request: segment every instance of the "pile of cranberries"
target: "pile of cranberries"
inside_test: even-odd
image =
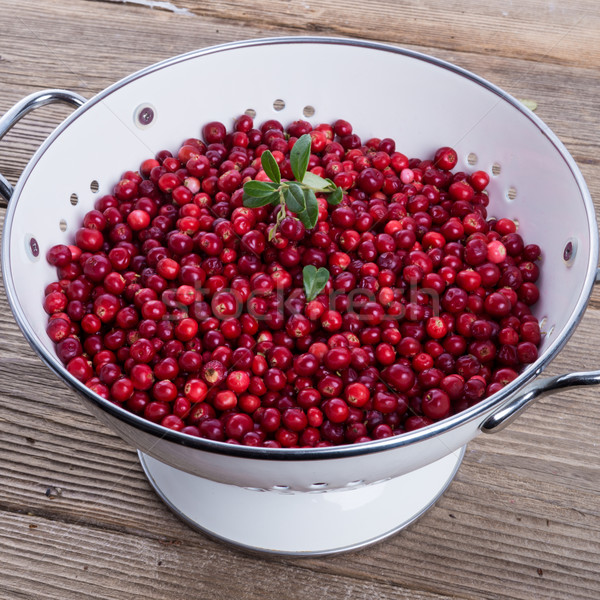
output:
[[[310,447],[357,443],[384,438],[419,428],[469,408],[516,378],[522,366],[537,360],[541,329],[530,308],[538,300],[539,246],[525,244],[512,219],[487,219],[489,176],[484,172],[452,172],[458,160],[453,148],[441,147],[429,160],[411,159],[396,150],[392,138],[361,140],[346,120],[316,126],[298,120],[285,128],[274,119],[255,129],[251,117],[242,115],[229,133],[219,121],[204,125],[201,139],[187,139],[175,156],[165,149],[142,163],[138,172],[126,171],[110,195],[100,197],[86,215],[72,245],[56,245],[47,252],[47,260],[57,268],[58,280],[46,287],[43,307],[50,316],[46,330],[68,372],[101,396],[150,421],[187,434],[230,443],[270,447]],[[295,141],[304,133],[313,137],[308,169],[345,190],[342,202],[334,207],[320,196],[318,222],[311,231],[292,215],[277,219],[281,206],[243,207],[243,184],[251,179],[267,181],[260,157],[269,148],[284,178],[294,179],[288,156]],[[303,266],[326,267],[330,277],[320,295],[307,302],[304,289]]]

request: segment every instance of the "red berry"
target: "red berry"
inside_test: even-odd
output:
[[[487,258],[490,262],[495,264],[505,262],[507,254],[506,249],[503,243],[498,240],[494,240],[488,244]]]
[[[54,246],[47,251],[46,258],[48,263],[54,266],[61,267],[68,265],[72,259],[72,255],[70,250],[68,246],[59,244]]]
[[[428,335],[432,338],[436,339],[440,339],[444,337],[447,333],[448,329],[446,323],[441,318],[437,317],[432,317],[427,321],[426,330]]]
[[[244,392],[248,389],[250,382],[250,378],[248,374],[244,371],[233,371],[228,375],[227,380],[227,384],[228,388],[238,394]]]
[[[440,389],[434,389],[427,390],[427,392],[423,397],[421,405],[425,416],[431,419],[436,420],[443,418],[449,414],[451,404],[448,394]]]
[[[237,397],[234,392],[228,390],[217,393],[213,402],[213,405],[215,409],[222,411],[233,409],[237,403]]]
[[[346,402],[352,406],[359,408],[364,406],[369,401],[370,395],[369,389],[363,384],[356,382],[348,385],[344,391]]]
[[[455,150],[449,147],[440,147],[436,152],[434,156],[434,165],[440,169],[448,171],[452,169],[456,166],[457,162],[457,155]]]
[[[340,398],[332,398],[323,405],[326,417],[333,423],[341,423],[345,422],[349,415],[349,411],[348,406],[345,401]]]
[[[187,398],[192,402],[196,403],[201,402],[205,399],[208,389],[207,385],[201,380],[192,378],[187,381],[184,387],[184,393]]]
[[[146,228],[150,225],[151,218],[147,211],[137,209],[130,212],[127,216],[127,223],[131,229],[135,231],[139,231]]]

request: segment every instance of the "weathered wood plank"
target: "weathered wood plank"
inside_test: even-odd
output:
[[[76,600],[83,598],[104,598],[108,600],[146,600],[150,598],[179,598],[220,600],[281,597],[293,600],[309,597],[324,598],[439,600],[449,600],[450,596],[421,591],[387,582],[368,581],[351,573],[343,575],[328,574],[326,578],[316,579],[312,570],[301,562],[290,564],[275,560],[266,562],[260,559],[224,550],[214,543],[190,538],[179,540],[154,540],[92,528],[76,524],[59,529],[54,522],[40,517],[5,514],[0,522],[0,546],[10,547],[11,551],[0,563],[0,599],[7,600],[21,599]],[[37,572],[39,577],[32,578],[32,571]]]
[[[349,0],[343,4],[310,2],[259,1],[245,0],[239,1],[199,2],[195,0],[178,0],[171,4],[199,16],[231,20],[246,25],[268,29],[276,27],[299,27],[309,33],[366,38],[405,44],[422,45],[425,39],[430,47],[464,51],[493,56],[498,55],[549,63],[554,62],[567,65],[586,65],[600,56],[600,41],[597,34],[600,21],[597,4],[592,0],[579,0],[575,2],[549,2],[545,0],[529,0],[515,4],[511,1],[484,3],[473,0],[451,0],[442,4],[412,0],[397,2],[374,0],[366,5],[358,0]],[[119,4],[123,0],[108,0]],[[140,14],[147,9],[140,7]]]

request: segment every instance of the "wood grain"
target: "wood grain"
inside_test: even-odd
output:
[[[267,576],[262,576],[263,561],[222,549],[214,543],[189,539],[153,539],[76,524],[58,532],[53,521],[37,516],[26,516],[10,514],[0,524],[0,540],[11,547],[11,554],[3,566],[0,597],[12,600],[17,599],[61,598],[65,600],[79,600],[83,598],[104,598],[112,600],[145,600],[149,598],[211,598],[218,600],[283,597],[293,600],[309,597],[348,598],[367,600],[374,598],[410,598],[414,600],[449,600],[449,596],[401,588],[390,583],[365,580],[360,576],[351,573],[344,575],[328,574],[326,580],[316,579],[313,571],[301,562],[293,565],[280,561],[270,561],[266,567]],[[33,562],[48,569],[43,579],[32,583],[27,565]],[[60,571],[53,568],[58,560],[61,566]]]
[[[511,2],[483,3],[476,0],[450,0],[442,4],[437,2],[372,0],[366,5],[358,0],[349,0],[343,4],[305,1],[275,2],[263,0],[204,2],[177,0],[173,4],[198,16],[217,18],[260,27],[267,30],[278,27],[299,28],[308,33],[365,38],[389,42],[416,45],[427,45],[435,48],[474,52],[479,55],[500,56],[567,65],[585,66],[600,56],[598,29],[600,22],[597,4],[592,0],[579,0],[571,2],[549,2],[545,0],[530,0],[526,2]]]
[[[192,531],[172,515],[149,488],[133,451],[88,413],[73,394],[43,366],[17,329],[2,291],[0,303],[0,599],[148,599],[365,598],[426,600],[465,599],[540,599],[591,600],[600,597],[600,403],[595,389],[568,391],[538,403],[503,432],[471,441],[458,475],[438,504],[416,523],[392,539],[353,555],[311,560],[269,559],[241,554]],[[520,98],[533,98],[538,104],[537,114],[560,136],[579,164],[600,210],[599,139],[600,38],[597,6],[593,1],[551,2],[540,0],[504,1],[489,5],[466,0],[347,3],[321,2],[195,2],[174,0],[174,5],[188,9],[191,15],[126,3],[73,0],[69,3],[0,0],[0,113],[29,92],[45,87],[66,87],[90,96],[131,72],[168,57],[203,46],[246,38],[288,34],[334,34],[376,39],[428,52],[478,73]],[[30,115],[0,143],[0,171],[14,182],[37,146],[69,110],[52,107]],[[596,368],[600,363],[600,349],[595,341],[600,330],[600,293],[595,291],[590,308],[571,341],[547,371],[551,374]]]

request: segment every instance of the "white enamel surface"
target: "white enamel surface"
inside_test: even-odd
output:
[[[398,531],[412,522],[433,504],[451,481],[462,459],[464,448],[405,476],[369,485],[328,492],[321,484],[308,493],[294,493],[286,491],[263,491],[218,483],[190,475],[140,453],[140,460],[151,485],[167,505],[190,525],[224,541],[247,549],[278,554],[307,555],[322,555],[350,550],[376,542]]]
[[[347,44],[295,43],[234,48],[182,59],[136,78],[78,112],[68,126],[32,160],[32,167],[20,180],[8,211],[4,239],[5,277],[13,310],[30,340],[54,369],[64,374],[44,333],[46,316],[41,308],[44,286],[56,277],[43,258],[48,248],[57,243],[71,243],[79,222],[98,196],[109,193],[123,171],[136,168],[160,149],[176,150],[183,139],[198,136],[205,121],[222,120],[230,127],[234,117],[251,108],[257,112],[256,123],[276,117],[286,124],[302,117],[305,105],[317,109],[310,122],[328,122],[340,117],[350,121],[361,138],[389,136],[396,139],[398,149],[411,156],[430,157],[437,147],[450,144],[458,150],[461,170],[490,169],[498,162],[502,172],[490,182],[490,215],[518,218],[526,241],[538,243],[544,250],[541,285],[542,300],[536,308],[539,317],[546,317],[542,357],[512,386],[514,390],[542,369],[548,357],[567,340],[583,310],[596,266],[597,234],[593,208],[581,176],[558,141],[538,123],[498,94],[470,78],[418,57]],[[479,432],[479,425],[498,407],[491,404],[464,423],[417,442],[344,458],[283,460],[235,457],[224,453],[204,451],[161,438],[112,415],[85,396],[84,401],[101,420],[142,451],[181,470],[216,482],[268,490],[283,488],[302,492],[313,491],[314,484],[326,484],[327,491],[375,482],[404,475],[456,452]],[[142,130],[134,124],[135,110],[148,103],[156,110],[156,121]],[[279,76],[283,73],[302,73],[308,63],[336,66],[311,72],[310,85],[304,77]],[[356,72],[372,72],[373,85],[346,87]],[[577,241],[577,253],[571,266],[563,262],[563,249],[569,239]],[[36,238],[42,253],[36,260],[29,250],[30,237]],[[285,100],[285,109],[277,113],[272,106],[275,99]],[[471,168],[466,162],[469,153],[477,154],[477,164]],[[97,195],[89,191],[92,180],[101,184]],[[514,202],[506,197],[511,186],[518,192]],[[71,193],[79,194],[79,204],[71,206]],[[64,233],[58,226],[62,218],[68,226]],[[364,533],[364,540],[378,535]]]

